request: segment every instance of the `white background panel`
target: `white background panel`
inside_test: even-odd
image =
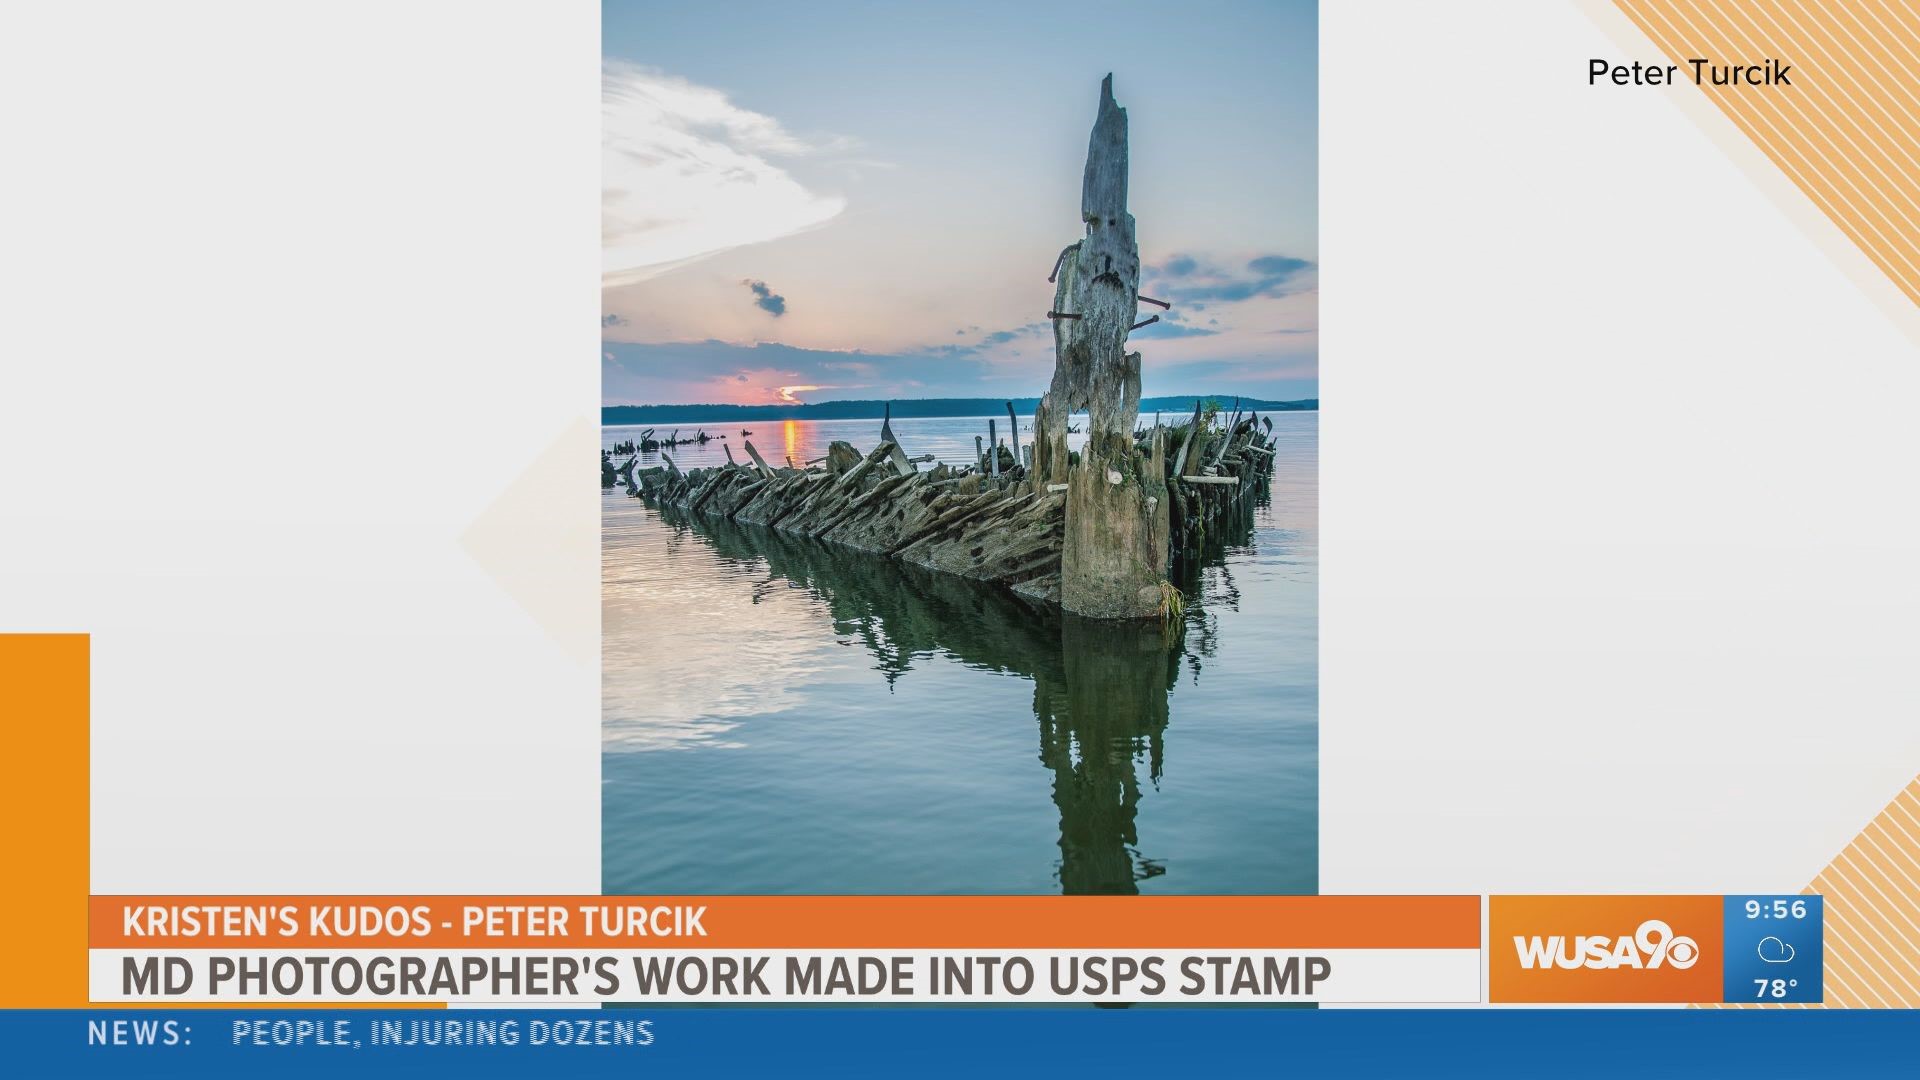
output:
[[[1919,768],[1920,507],[1911,496],[1920,450],[1920,363],[1908,304],[1883,305],[1878,276],[1828,223],[1783,207],[1773,169],[1692,88],[1588,87],[1588,59],[1660,59],[1604,4],[1325,5],[1322,23],[1323,470],[1322,891],[1787,891],[1800,889]]]
[[[0,272],[0,629],[92,632],[94,891],[598,890],[598,671],[594,655],[566,651],[461,548],[465,531],[569,426],[597,409],[598,15],[592,4],[345,3],[311,7],[207,3],[30,6],[8,12],[0,39],[0,94],[8,103]],[[577,495],[534,529],[574,540],[550,568],[552,587],[598,596],[597,494],[583,453]]]

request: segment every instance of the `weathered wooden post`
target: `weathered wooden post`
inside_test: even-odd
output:
[[[1081,213],[1086,236],[1061,254],[1052,311],[1057,359],[1051,386],[1036,415],[1036,469],[1042,482],[1068,482],[1061,584],[1062,605],[1068,612],[1102,618],[1139,618],[1160,615],[1165,609],[1169,527],[1163,433],[1154,432],[1147,455],[1136,455],[1133,444],[1140,394],[1140,355],[1124,351],[1137,311],[1139,261],[1133,219],[1127,210],[1128,158],[1127,116],[1113,98],[1111,74],[1104,80],[1084,172]],[[1089,413],[1087,441],[1076,466],[1070,466],[1065,440],[1068,415],[1084,407]]]
[[[773,479],[774,473],[750,441],[744,441],[744,448],[753,461],[757,469],[764,478]]]

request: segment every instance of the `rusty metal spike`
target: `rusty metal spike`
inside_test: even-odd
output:
[[[1056,282],[1058,274],[1064,265],[1066,257],[1080,248],[1081,244],[1077,242],[1063,248],[1056,260],[1055,266],[1048,276],[1047,281],[1051,284]]]

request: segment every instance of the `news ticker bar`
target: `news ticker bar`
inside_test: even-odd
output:
[[[881,1070],[916,1077],[1059,1076],[1406,1076],[1608,1078],[1621,1076],[1780,1078],[1914,1076],[1915,1017],[1897,1010],[1536,1009],[1004,1008],[859,1008],[593,1009],[266,1008],[240,1007],[0,1011],[0,1041],[8,1074],[24,1077],[141,1076],[233,1077],[351,1075],[358,1080],[380,1077],[675,1076],[829,1076]]]
[[[1173,1002],[1178,1003],[1805,1003],[1821,1001],[1823,907],[1819,896],[1490,896],[1145,897],[695,896],[97,896],[89,905],[89,988],[94,1003],[535,1004],[762,1002],[925,1003]]]

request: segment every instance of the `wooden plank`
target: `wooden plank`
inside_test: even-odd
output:
[[[1174,462],[1172,472],[1176,476],[1180,475],[1188,456],[1189,451],[1200,434],[1200,422],[1203,406],[1202,402],[1196,401],[1194,416],[1190,422],[1188,435],[1183,441],[1179,452]]]
[[[914,475],[918,470],[899,446],[899,441],[890,426],[890,401],[884,407],[883,421],[881,435],[882,444],[890,447],[888,456],[896,472],[901,475]]]
[[[745,440],[744,448],[756,465],[763,478],[771,479],[774,475],[774,471],[767,465],[761,455],[749,440]]]
[[[1240,399],[1236,396],[1234,409],[1231,417],[1224,430],[1225,434],[1220,446],[1215,452],[1211,464],[1216,465],[1225,457],[1227,450],[1233,442],[1238,427],[1241,413],[1240,408]]]
[[[879,444],[857,465],[843,474],[837,482],[839,486],[848,486],[855,483],[880,460],[888,456],[889,452],[894,449],[893,444],[884,441]]]

